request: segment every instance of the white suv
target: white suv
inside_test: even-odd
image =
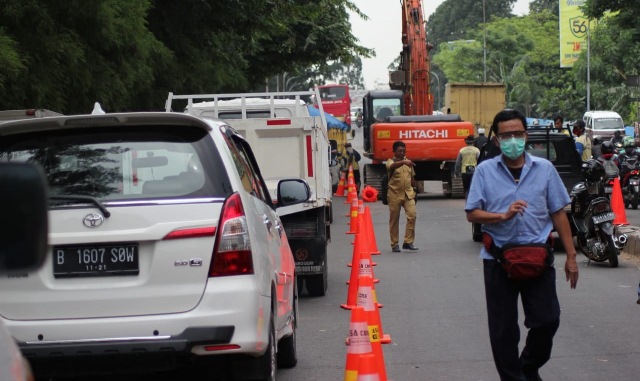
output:
[[[116,369],[129,372],[128,367],[174,368],[183,365],[213,366],[220,375],[219,365],[228,365],[238,378],[274,381],[277,367],[293,367],[296,363],[297,284],[293,257],[283,228],[247,141],[222,121],[165,112],[66,116],[3,123],[0,127],[0,162],[36,162],[43,166],[48,180],[50,197],[48,254],[43,266],[35,273],[14,272],[0,278],[0,315],[26,357],[32,362],[36,376],[96,373]],[[278,184],[278,207],[305,201],[310,197],[307,183],[293,179]]]

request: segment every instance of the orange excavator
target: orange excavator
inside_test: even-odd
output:
[[[384,162],[393,156],[392,144],[399,139],[407,145],[406,156],[416,164],[416,181],[442,181],[444,195],[463,197],[461,181],[453,181],[453,168],[460,148],[465,146],[464,139],[475,131],[471,122],[462,121],[459,115],[438,113],[433,116],[433,96],[430,90],[430,60],[429,53],[431,46],[427,41],[426,25],[424,19],[421,0],[402,0],[402,50],[398,69],[390,73],[390,90],[368,92],[363,99],[364,155],[373,161],[364,166],[363,175],[365,184],[381,190],[383,177],[387,174]]]

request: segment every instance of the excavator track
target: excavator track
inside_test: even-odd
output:
[[[379,200],[381,196],[380,194],[382,189],[382,181],[385,174],[385,166],[382,164],[366,164],[363,169],[364,185],[368,185],[374,188],[379,191],[378,198]]]
[[[452,178],[451,187],[451,197],[454,198],[464,198],[464,192],[462,180],[461,178]]]

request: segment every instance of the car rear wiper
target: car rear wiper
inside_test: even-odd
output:
[[[109,218],[111,214],[101,202],[95,198],[90,196],[72,195],[53,195],[48,197],[50,198],[48,199],[57,200],[80,201],[85,201],[94,204],[103,214],[105,218]]]

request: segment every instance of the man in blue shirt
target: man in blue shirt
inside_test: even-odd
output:
[[[474,174],[465,209],[469,223],[482,223],[482,230],[491,236],[495,245],[499,248],[509,243],[530,244],[547,242],[554,226],[566,250],[565,275],[572,289],[576,287],[578,278],[576,255],[569,223],[564,208],[570,201],[567,191],[556,170],[549,161],[524,153],[527,136],[526,131],[526,118],[517,110],[503,110],[496,115],[491,128],[495,135],[493,143],[500,146],[502,154],[479,164]],[[485,289],[491,346],[495,364],[502,381],[518,381],[541,380],[538,371],[550,358],[553,339],[559,325],[560,308],[556,292],[556,275],[554,266],[549,266],[537,279],[522,281],[511,280],[499,262],[483,247],[479,255],[483,260]],[[525,327],[529,329],[524,350],[519,354],[518,296],[521,296],[525,317]]]

